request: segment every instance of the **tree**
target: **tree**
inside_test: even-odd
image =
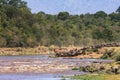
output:
[[[103,11],[99,11],[94,14],[95,18],[100,18],[98,17],[104,18],[108,15]]]
[[[104,11],[99,11],[94,14],[86,13],[88,14],[75,15],[71,15],[67,12],[62,12],[58,13],[58,15],[45,14],[44,12],[40,12],[32,14],[29,8],[27,7],[26,2],[25,2],[22,0],[0,0],[0,47],[33,47],[39,45],[56,45],[61,46],[76,45],[80,46],[81,45],[87,46],[88,45],[97,44],[105,42],[120,41],[119,34],[120,36],[120,8],[118,8],[117,13],[106,14]]]
[[[118,13],[120,13],[120,5],[116,11]]]
[[[67,12],[60,12],[58,15],[58,19],[62,20],[66,20],[69,16],[69,13]]]
[[[0,5],[4,5],[7,4],[7,0],[0,0]]]
[[[105,28],[102,33],[103,37],[103,39],[107,40],[108,41],[114,41],[114,37],[113,34],[114,34],[112,29],[110,28]]]
[[[109,13],[109,18],[110,16],[111,20],[116,22],[120,21],[120,14],[112,13],[110,15]]]
[[[9,0],[8,4],[9,3],[11,5],[15,7],[19,7],[19,8],[23,7],[27,7],[26,6],[27,3],[25,1],[19,0]]]

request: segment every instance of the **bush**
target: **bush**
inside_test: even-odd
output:
[[[114,55],[114,49],[110,49],[112,50],[106,50],[104,54],[101,58],[104,59],[108,59],[113,57]]]
[[[96,48],[92,50],[94,52],[98,52],[98,49]]]
[[[117,64],[120,64],[120,61],[117,61]]]
[[[118,55],[117,55],[115,60],[118,62],[120,61],[120,54]]]
[[[80,71],[85,71],[85,67],[81,66],[79,68]]]
[[[74,68],[71,70],[78,70],[86,72],[91,72],[92,73],[98,71],[98,68],[94,67],[96,66],[91,65],[89,66],[81,66],[78,68]]]
[[[79,70],[79,68],[75,68],[77,67],[73,68],[71,69],[73,70]]]

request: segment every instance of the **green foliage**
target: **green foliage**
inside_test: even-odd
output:
[[[66,80],[64,77],[60,80]]]
[[[81,66],[78,68],[74,67],[76,68],[72,68],[72,70],[79,70],[84,72],[88,72],[92,73],[96,72],[100,70],[98,66],[98,68],[93,65],[90,65],[86,66]]]
[[[114,59],[119,65],[120,61],[120,53],[119,52],[115,52],[114,49],[110,49],[112,50],[106,50],[104,54],[101,58],[104,59]]]
[[[118,62],[120,62],[120,54],[117,55],[115,60]]]
[[[114,57],[115,53],[114,54],[114,49],[110,49],[112,50],[106,50],[104,54],[101,58],[104,59],[110,59]]]
[[[47,46],[52,45],[65,46],[72,45],[81,46],[85,46],[97,44],[104,42],[119,42],[120,40],[119,36],[120,34],[120,15],[118,12],[119,8],[116,13],[107,14],[103,11],[99,11],[94,14],[88,14],[90,13],[78,15],[71,15],[67,12],[61,12],[56,15],[45,14],[44,12],[39,12],[36,14],[32,14],[30,10],[27,6],[27,4],[25,1],[19,0],[0,0],[0,47],[33,47],[39,45],[43,45]]]
[[[83,75],[81,76],[75,76],[70,79],[73,80],[105,80],[105,78],[104,77],[100,77],[96,75],[96,76]]]
[[[98,52],[98,49],[96,48],[91,50],[93,51],[91,52]]]
[[[119,77],[120,75],[115,75],[101,74],[89,74],[85,75],[78,75],[71,77],[71,80],[114,80],[119,79]]]
[[[80,69],[75,67],[73,68],[71,69],[73,70],[78,70]]]
[[[116,12],[120,13],[120,5],[119,7],[116,11]]]
[[[94,14],[95,18],[104,18],[108,15],[103,11],[99,11]]]
[[[69,13],[67,12],[60,12],[58,15],[58,19],[62,20],[66,20],[69,16]]]

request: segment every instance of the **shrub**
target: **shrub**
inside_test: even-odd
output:
[[[118,62],[120,61],[120,54],[118,55],[117,55],[115,60]]]
[[[78,68],[76,69],[78,70],[86,72],[91,72],[92,73],[98,71],[98,68],[94,67],[96,66],[90,65],[88,66],[81,66]]]
[[[114,49],[110,49],[112,50],[107,50],[105,51],[103,56],[100,58],[104,59],[108,59],[113,57],[114,55]]]
[[[77,67],[73,68],[71,69],[73,70],[79,70],[79,68],[75,68]]]
[[[98,49],[96,48],[92,50],[94,52],[98,52]]]

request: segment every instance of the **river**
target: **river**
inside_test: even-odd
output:
[[[50,55],[40,55],[38,56],[0,56],[0,80],[61,80],[61,76],[71,76],[76,75],[85,74],[84,72],[76,71],[71,70],[71,68],[75,67],[84,66],[88,65],[94,62],[99,62],[108,63],[112,62],[112,60],[108,60],[94,59],[83,59],[67,58],[52,58],[48,56]],[[70,79],[65,79],[68,80]]]

